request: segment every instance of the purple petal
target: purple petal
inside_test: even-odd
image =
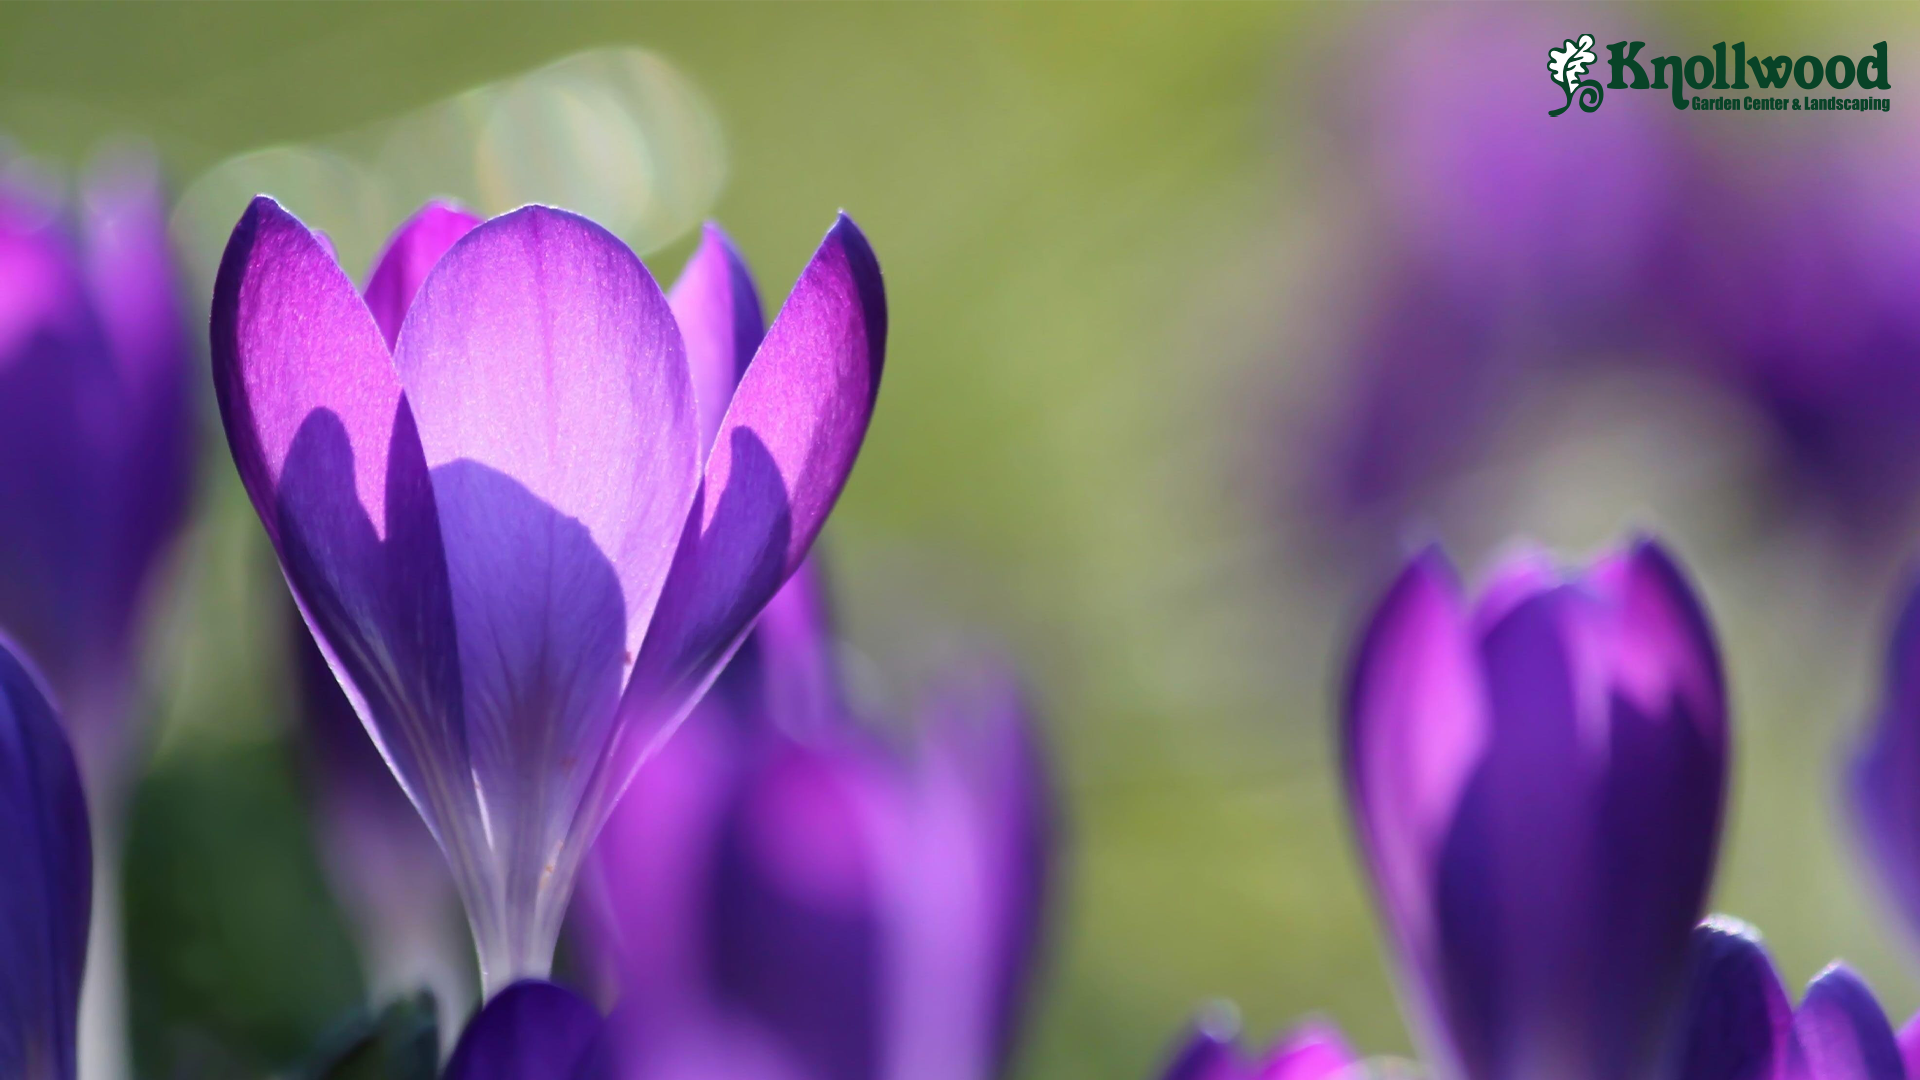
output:
[[[1810,983],[1795,1019],[1795,1031],[1805,1056],[1808,1080],[1904,1080],[1906,1073],[1901,1051],[1882,1009],[1863,980],[1843,964],[1832,965]]]
[[[533,935],[516,946],[537,972],[544,971],[581,855],[602,820],[592,810],[576,813],[613,730],[617,701],[671,562],[698,479],[698,435],[685,356],[670,308],[644,267],[618,239],[582,217],[530,206],[478,226],[449,250],[421,286],[393,356],[417,416],[437,504],[452,590],[473,777],[490,827],[490,845],[505,876],[506,922]]]
[[[591,1005],[572,992],[547,981],[529,980],[513,983],[494,996],[465,1028],[449,1060],[442,1080],[609,1080],[613,1074],[606,1049],[606,1022]]]
[[[1909,1079],[1920,1075],[1920,1014],[1908,1020],[1898,1033],[1897,1040]]]
[[[1026,1010],[1041,944],[1054,836],[1054,803],[1038,732],[1018,683],[1002,672],[989,672],[937,697],[923,715],[924,744],[911,783],[900,790],[901,807],[881,821],[895,962],[889,986],[896,1048],[891,1074],[929,1077],[998,1075],[1007,1069]]]
[[[168,236],[168,201],[152,158],[131,155],[105,159],[89,172],[82,193],[84,259],[94,306],[112,352],[120,386],[109,402],[95,402],[94,437],[107,439],[111,490],[100,502],[114,506],[115,520],[106,526],[117,540],[107,568],[121,635],[135,618],[154,569],[185,522],[192,495],[198,445],[194,386],[182,284]]]
[[[627,698],[637,744],[644,747],[670,726],[731,655],[760,611],[803,560],[849,474],[865,433],[878,388],[886,333],[885,304],[879,266],[859,229],[843,214],[808,265],[748,368],[720,427],[696,504]]]
[[[750,1013],[814,1074],[856,1080],[880,1076],[886,939],[876,902],[882,869],[875,848],[872,800],[884,790],[886,778],[863,756],[831,753],[790,744],[773,746],[749,772],[723,824],[714,855],[714,891],[709,925],[712,975],[718,995],[731,1009]]]
[[[90,920],[92,855],[86,804],[72,752],[45,691],[5,640],[0,638],[0,834],[7,839],[0,846],[0,1076],[71,1080],[75,1073],[76,1016]]]
[[[1910,941],[1920,940],[1920,582],[1910,587],[1889,641],[1875,719],[1852,760],[1847,783],[1853,824],[1880,882],[1903,919]]]
[[[455,863],[456,873],[474,874],[473,838],[461,831],[478,820],[468,776],[452,609],[434,497],[412,415],[377,327],[350,282],[310,231],[263,196],[250,204],[229,242],[214,289],[212,349],[216,389],[232,455],[316,642],[391,766]],[[463,887],[470,901],[485,890],[471,879]]]
[[[694,719],[654,756],[615,807],[597,841],[582,882],[582,907],[588,946],[579,952],[593,960],[599,976],[619,988],[623,1006],[650,1029],[678,1030],[687,1027],[713,997],[709,950],[715,938],[706,928],[711,916],[715,846],[741,781],[745,755],[740,735],[710,700],[702,704]]]
[[[698,409],[703,459],[710,450],[734,393],[765,333],[764,315],[751,273],[729,237],[716,224],[706,224],[701,243],[668,296],[685,342]]]
[[[841,690],[837,653],[817,554],[808,558],[766,606],[748,639],[727,670],[727,682],[750,700],[744,706],[792,735],[803,738],[844,722],[847,716]]]
[[[365,301],[390,349],[395,345],[405,318],[419,288],[438,261],[453,244],[482,222],[480,218],[450,203],[431,200],[394,232],[370,273],[364,293]]]
[[[1675,1076],[1680,1080],[1797,1080],[1793,1008],[1786,991],[1758,935],[1751,928],[1735,920],[1717,916],[1708,919],[1695,931],[1687,1003]]]
[[[1355,654],[1344,716],[1343,767],[1356,827],[1386,919],[1423,994],[1420,1007],[1433,1008],[1439,977],[1433,894],[1440,853],[1457,804],[1485,748],[1489,733],[1488,706],[1465,610],[1452,569],[1438,549],[1429,549],[1411,562],[1376,609]],[[1430,1027],[1440,1018],[1428,1015],[1419,1021]]]
[[[1252,1073],[1240,1060],[1231,1030],[1224,1033],[1213,1031],[1206,1023],[1200,1023],[1180,1046],[1162,1074],[1163,1080],[1252,1080]]]

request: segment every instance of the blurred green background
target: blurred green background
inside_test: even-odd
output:
[[[69,164],[116,132],[148,138],[179,182],[256,146],[325,138],[597,44],[637,44],[670,61],[710,99],[726,144],[726,184],[713,208],[777,298],[841,206],[857,216],[883,261],[892,315],[886,385],[861,463],[826,535],[851,639],[889,668],[909,670],[951,634],[999,641],[1037,683],[1059,766],[1068,824],[1048,960],[1021,1061],[1021,1077],[1147,1077],[1193,1010],[1218,997],[1235,999],[1256,1034],[1323,1012],[1370,1053],[1408,1048],[1343,818],[1330,755],[1331,693],[1348,634],[1379,581],[1316,563],[1273,518],[1271,394],[1303,367],[1318,280],[1348,205],[1326,150],[1327,53],[1372,13],[1344,7],[1233,5],[102,5],[0,6],[0,127],[33,153]],[[136,1035],[146,1069],[291,1059],[359,996],[357,964],[313,858],[286,732],[278,574],[211,424],[200,523],[190,538],[153,660],[157,753],[136,801],[127,872]],[[1514,530],[1585,552],[1633,522],[1670,532],[1702,581],[1725,634],[1742,738],[1732,826],[1714,902],[1763,928],[1792,983],[1839,955],[1860,965],[1898,1018],[1920,1001],[1913,960],[1870,893],[1833,810],[1832,779],[1845,734],[1867,702],[1894,563],[1841,573],[1801,537],[1728,521],[1606,423],[1532,463],[1515,508],[1447,539],[1474,566]],[[1905,10],[1772,7],[1679,12],[1687,33],[1893,33]],[[691,248],[684,236],[648,256],[670,278]]]

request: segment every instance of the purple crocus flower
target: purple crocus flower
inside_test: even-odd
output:
[[[0,638],[0,834],[6,838],[0,845],[0,1075],[28,1080],[71,1080],[75,1075],[78,1002],[86,955],[91,907],[92,859],[87,807],[73,753],[47,693],[8,642]]]
[[[150,161],[124,156],[104,160],[84,178],[71,210],[0,177],[0,507],[0,624],[33,656],[60,697],[82,769],[94,797],[116,802],[128,751],[125,718],[136,672],[137,630],[154,572],[182,525],[190,496],[194,446],[187,330],[166,228],[167,205]]]
[[[1358,1074],[1359,1061],[1336,1029],[1324,1023],[1310,1022],[1300,1027],[1250,1062],[1239,1053],[1231,1033],[1219,1033],[1206,1024],[1197,1025],[1164,1073],[1164,1080],[1334,1080]]]
[[[1739,921],[1716,915],[1695,932],[1693,965],[1679,1055],[1668,1074],[1675,1080],[1904,1080],[1908,1073],[1893,1031],[1868,985],[1845,964],[1832,964],[1811,982],[1796,1011],[1756,932]]]
[[[1920,581],[1909,587],[1891,634],[1883,664],[1880,695],[1867,733],[1851,762],[1846,786],[1854,828],[1881,885],[1904,923],[1910,939],[1920,944]]]
[[[1689,934],[1702,913],[1724,801],[1728,734],[1723,679],[1711,628],[1682,572],[1657,543],[1640,538],[1579,574],[1566,575],[1537,554],[1522,554],[1503,565],[1475,604],[1466,599],[1445,556],[1434,548],[1413,559],[1376,610],[1355,655],[1341,736],[1347,789],[1359,840],[1405,979],[1415,1026],[1436,1068],[1464,1080],[1640,1078],[1667,1052],[1684,985]]]
[[[1050,845],[1050,797],[1031,722],[1012,682],[996,675],[951,691],[924,713],[918,753],[905,756],[854,719],[841,691],[816,576],[806,567],[783,590],[700,713],[637,777],[594,850],[583,907],[588,952],[609,960],[625,1075],[660,1080],[746,1078],[804,1080],[982,1080],[1002,1073],[1010,1056],[1038,945]]]
[[[669,302],[631,250],[595,223],[556,209],[529,206],[475,226],[431,260],[433,212],[414,218],[392,245],[364,299],[318,237],[267,197],[257,198],[236,225],[216,280],[211,331],[216,388],[231,449],[302,614],[341,685],[446,854],[473,930],[488,991],[546,972],[581,860],[639,761],[677,726],[811,545],[854,463],[877,392],[887,323],[879,267],[858,228],[843,215],[827,235],[748,365],[705,451],[698,352],[686,346],[729,312]]]

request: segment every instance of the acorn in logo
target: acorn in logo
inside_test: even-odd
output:
[[[1577,39],[1568,39],[1558,48],[1549,48],[1549,75],[1566,95],[1566,103],[1559,108],[1549,112],[1549,117],[1558,117],[1574,104],[1577,96],[1581,110],[1589,113],[1598,109],[1603,100],[1604,90],[1600,82],[1583,78],[1587,70],[1596,61],[1598,56],[1592,51],[1595,41],[1592,34],[1583,34]]]

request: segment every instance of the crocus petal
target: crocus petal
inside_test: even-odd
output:
[[[452,605],[433,492],[412,415],[377,327],[349,280],[312,233],[270,199],[261,196],[248,207],[228,244],[215,285],[211,332],[215,385],[232,455],[314,638],[387,760],[450,855],[478,841],[454,834],[457,825],[477,819],[468,777]]]
[[[753,699],[745,707],[793,736],[804,737],[843,722],[847,718],[840,688],[838,658],[818,555],[810,556],[768,603],[749,638],[728,669],[728,680]]]
[[[612,1073],[608,1059],[605,1022],[589,1003],[570,991],[547,981],[527,980],[512,983],[493,997],[465,1028],[450,1058],[442,1080],[610,1080]]]
[[[6,838],[0,845],[0,1075],[31,1080],[72,1080],[75,1074],[76,1019],[90,918],[92,858],[87,809],[75,762],[60,721],[41,686],[6,641],[0,639],[0,834]]]
[[[704,229],[701,243],[668,296],[684,340],[698,407],[703,460],[710,451],[735,390],[766,333],[760,300],[749,270],[730,238],[716,225],[709,223]]]
[[[1323,1022],[1311,1022],[1301,1026],[1268,1054],[1264,1062],[1254,1070],[1253,1080],[1330,1080],[1348,1075],[1359,1061],[1336,1028]]]
[[[616,704],[669,567],[698,479],[698,437],[685,354],[668,303],[637,258],[618,239],[582,217],[531,206],[478,225],[443,256],[418,291],[393,356],[417,415],[440,518],[454,605],[472,772],[505,883],[507,923],[533,935],[513,948],[543,973],[585,843],[571,844],[579,829],[598,830],[600,817],[575,813],[612,733]]]
[[[891,951],[896,958],[888,996],[896,1042],[888,1075],[936,1078],[1001,1074],[1012,1055],[1040,948],[1054,830],[1053,798],[1037,729],[1018,683],[1005,672],[992,671],[948,688],[923,712],[924,743],[913,782],[900,790],[900,807],[878,821],[890,905]]]
[[[1908,1020],[1898,1033],[1897,1040],[1909,1079],[1920,1075],[1920,1014]]]
[[[886,940],[875,903],[880,870],[873,834],[874,796],[887,782],[872,760],[789,744],[774,747],[750,769],[722,826],[714,855],[711,923],[715,988],[731,1008],[752,1014],[811,1074],[856,1080],[879,1077]]]
[[[1809,985],[1795,1019],[1795,1030],[1805,1057],[1808,1080],[1904,1080],[1906,1072],[1899,1044],[1881,1008],[1866,983],[1848,967],[1836,963],[1824,971]]]
[[[627,697],[642,746],[677,720],[686,702],[706,686],[732,653],[761,609],[803,560],[847,479],[867,428],[879,384],[886,333],[885,301],[878,263],[860,230],[843,214],[813,257],[768,332],[733,397],[706,465],[701,490]]]
[[[1417,556],[1388,591],[1368,625],[1353,662],[1341,741],[1345,778],[1358,832],[1390,930],[1399,938],[1414,978],[1424,985],[1423,1008],[1439,994],[1433,903],[1434,876],[1453,810],[1486,744],[1488,721],[1484,687],[1454,572],[1437,548]],[[1430,1042],[1438,1040],[1438,1016],[1419,1016]]]
[[[1686,1010],[1675,1077],[1679,1080],[1798,1080],[1793,1005],[1757,933],[1740,921],[1715,915],[1695,930]]]
[[[481,222],[480,218],[455,205],[434,200],[425,205],[394,233],[383,252],[378,256],[366,284],[363,297],[390,349],[394,346],[407,313],[421,284],[447,250]]]
[[[1857,836],[1880,883],[1903,920],[1910,941],[1920,942],[1920,585],[1910,586],[1890,637],[1883,665],[1882,686],[1874,720],[1852,761],[1846,783]]]

